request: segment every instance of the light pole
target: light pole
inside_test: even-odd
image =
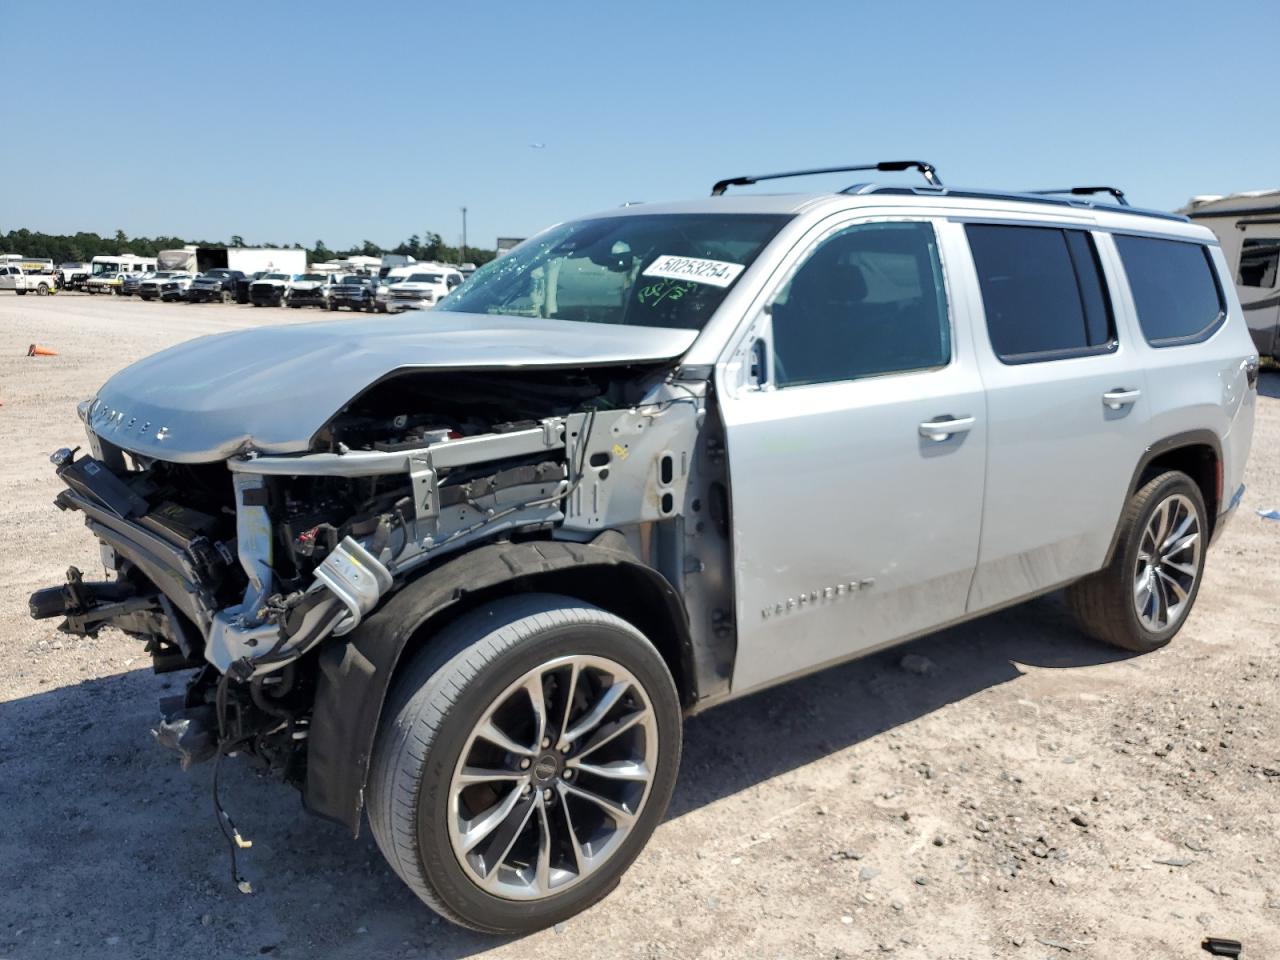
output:
[[[467,207],[461,207],[462,221],[462,243],[459,252],[459,265],[465,262],[465,255],[467,231],[466,225]]]

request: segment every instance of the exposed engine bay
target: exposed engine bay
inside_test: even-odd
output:
[[[191,764],[235,749],[295,783],[304,776],[315,672],[312,654],[329,639],[349,634],[387,597],[442,558],[478,543],[542,538],[586,542],[611,529],[623,534],[636,554],[678,583],[685,570],[682,520],[690,501],[713,501],[711,476],[690,487],[708,401],[706,376],[684,376],[664,362],[591,367],[413,372],[380,380],[349,402],[312,437],[309,453],[270,456],[248,448],[223,461],[179,464],[134,453],[99,436],[88,415],[90,450],[60,450],[52,459],[66,487],[55,500],[62,510],[79,510],[100,542],[108,580],[92,583],[73,567],[65,585],[39,591],[30,598],[33,617],[64,617],[61,630],[91,636],[107,625],[145,642],[157,671],[196,669],[185,694],[163,703],[157,738]]]

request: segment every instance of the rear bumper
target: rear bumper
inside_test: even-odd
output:
[[[1210,540],[1211,545],[1216,542],[1230,519],[1237,511],[1246,489],[1244,484],[1240,484],[1231,497],[1223,510],[1218,513]]]

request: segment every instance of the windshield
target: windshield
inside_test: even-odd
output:
[[[436,307],[440,310],[701,330],[733,284],[787,220],[786,215],[712,214],[643,214],[571,222],[553,228],[481,268]]]
[[[118,272],[121,264],[112,262],[97,262],[92,265],[92,272],[95,276]]]
[[[343,276],[336,281],[340,285],[359,285],[363,283],[363,278],[352,276]]]
[[[326,275],[313,273],[308,273],[296,276],[294,280],[305,281],[313,281],[322,282],[326,279]]]
[[[413,274],[408,278],[409,282],[435,284],[443,283],[443,278],[441,274]]]
[[[268,273],[261,279],[274,280],[289,280],[291,279],[290,275],[281,273]]]
[[[393,285],[401,282],[407,279],[403,276],[388,276],[382,279],[382,283],[386,285]]]

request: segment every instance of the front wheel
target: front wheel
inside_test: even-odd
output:
[[[610,613],[568,597],[536,594],[500,600],[457,620],[438,635],[403,669],[383,715],[370,771],[368,812],[375,839],[394,870],[427,905],[455,923],[490,933],[521,934],[544,928],[583,911],[609,893],[646,843],[665,811],[675,784],[681,748],[681,714],[675,686],[662,656],[637,629]]]
[[[1066,596],[1083,631],[1111,645],[1144,654],[1167,644],[1183,625],[1195,602],[1201,582],[1209,536],[1207,513],[1199,487],[1185,473],[1169,471],[1149,479],[1130,499],[1125,509],[1112,561],[1106,568],[1071,586]]]

